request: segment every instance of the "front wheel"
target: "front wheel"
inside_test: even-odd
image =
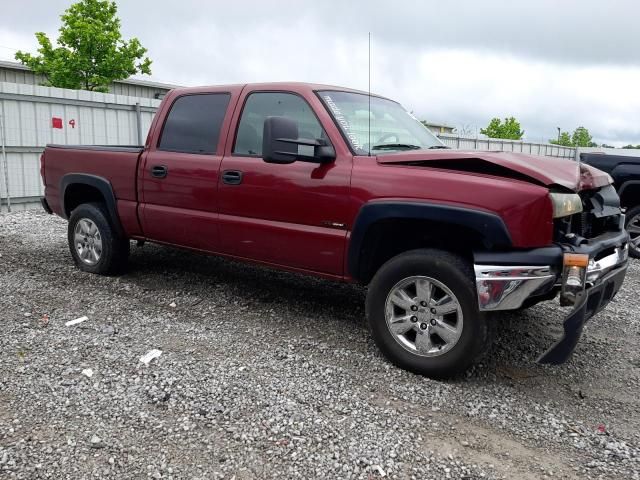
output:
[[[399,255],[386,262],[375,275],[369,287],[366,303],[367,316],[374,340],[383,353],[391,362],[404,369],[434,378],[446,378],[461,373],[486,351],[489,345],[486,317],[479,310],[472,266],[460,256],[444,251],[432,249],[410,251]]]
[[[640,206],[636,206],[636,207],[629,209],[626,214],[626,225],[625,225],[630,237],[629,250],[630,255],[635,258],[640,258]]]

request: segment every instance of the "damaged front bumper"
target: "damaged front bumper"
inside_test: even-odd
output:
[[[619,290],[626,276],[628,257],[628,234],[622,229],[591,239],[577,238],[570,242],[532,250],[496,253],[482,252],[475,253],[475,277],[480,311],[513,310],[528,306],[543,300],[550,300],[562,291],[561,304],[572,305],[573,309],[563,322],[564,336],[537,360],[541,363],[558,364],[566,362],[577,345],[585,323],[607,305]],[[582,272],[580,287],[576,290],[574,278],[568,277],[565,267],[567,257],[577,255],[589,260]]]

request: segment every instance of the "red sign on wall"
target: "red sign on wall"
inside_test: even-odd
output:
[[[52,128],[57,129],[62,129],[63,127],[63,123],[62,118],[56,117],[52,117]]]

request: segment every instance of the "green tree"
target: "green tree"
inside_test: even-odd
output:
[[[572,142],[573,146],[580,147],[594,147],[598,145],[594,142],[593,143],[592,137],[589,132],[585,127],[581,126],[574,130],[572,137]]]
[[[549,143],[562,146],[572,147],[573,143],[570,134],[567,132],[561,132],[559,139],[553,139],[549,140]]]
[[[640,144],[638,145],[634,145],[631,144],[621,147],[623,149],[640,149]]]
[[[42,31],[35,34],[40,46],[36,56],[20,51],[16,53],[15,58],[38,74],[44,75],[48,85],[64,88],[89,90],[105,92],[113,81],[124,79],[137,73],[150,74],[151,60],[145,56],[147,51],[136,37],[127,41],[123,40],[120,30],[120,23],[115,2],[104,0],[80,0],[68,8],[61,16],[62,24],[55,48],[50,40]]]
[[[513,117],[504,118],[504,122],[497,118],[492,119],[487,127],[480,130],[480,133],[486,135],[491,138],[510,139],[517,140],[521,139],[525,132],[521,130],[520,123]]]

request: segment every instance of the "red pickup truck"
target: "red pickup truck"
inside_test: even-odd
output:
[[[574,161],[512,153],[449,150],[395,101],[345,88],[297,83],[273,83],[175,89],[166,96],[155,117],[144,146],[47,146],[40,162],[45,189],[42,207],[69,220],[68,241],[75,264],[84,271],[106,275],[121,270],[128,257],[130,240],[150,241],[239,259],[341,281],[368,285],[366,312],[374,340],[385,355],[399,367],[434,377],[448,377],[466,369],[488,347],[487,312],[525,308],[559,296],[561,304],[574,306],[564,322],[564,336],[538,360],[556,365],[567,360],[579,339],[583,324],[613,298],[623,282],[627,268],[628,240],[619,200],[608,174]]]

